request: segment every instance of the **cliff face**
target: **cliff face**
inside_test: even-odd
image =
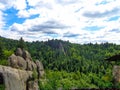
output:
[[[38,60],[37,59],[34,63],[33,61],[31,57],[31,56],[28,51],[20,49],[21,48],[18,48],[15,53],[11,55],[8,59],[9,66],[4,66],[0,65],[0,83],[6,84],[5,85],[5,90],[39,90],[38,84],[38,80],[44,75],[44,69],[42,63]]]
[[[32,79],[32,71],[27,71],[13,68],[9,67],[3,66],[0,65],[0,72],[3,77],[0,78],[3,78],[6,89],[4,90],[26,90],[27,89],[26,85],[27,87],[26,83],[28,79],[29,80],[31,77]]]

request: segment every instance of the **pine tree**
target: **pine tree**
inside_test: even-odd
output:
[[[18,43],[18,46],[17,47],[22,49],[26,49],[26,44],[23,39],[22,37],[21,37]]]

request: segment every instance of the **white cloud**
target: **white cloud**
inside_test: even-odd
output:
[[[22,10],[26,8],[26,0],[12,0],[13,4],[13,7],[18,10]]]
[[[18,10],[17,14],[19,18],[26,18],[26,20],[22,23],[13,23],[9,28],[8,32],[12,32],[12,35],[9,35],[9,33],[7,33],[7,37],[18,39],[18,37],[24,37],[26,41],[27,39],[28,41],[37,40],[45,40],[54,38],[66,40],[70,40],[72,42],[83,43],[94,42],[92,43],[99,42],[103,42],[105,41],[119,43],[120,45],[119,38],[120,32],[119,27],[120,19],[115,20],[111,21],[108,21],[110,17],[116,16],[120,16],[120,7],[119,0],[53,0],[49,1],[43,0],[15,0],[11,1],[4,0],[0,1],[0,9],[4,10],[8,8],[13,7]],[[93,26],[100,27],[104,27],[97,31],[89,30],[85,30],[83,29],[87,27],[91,27]],[[32,18],[30,19],[31,15],[32,17],[34,15],[38,15],[38,17]],[[0,13],[0,20],[4,17]],[[3,13],[2,10],[1,13]],[[0,22],[0,23],[4,23],[2,22]],[[4,27],[2,26],[0,26],[0,27]]]
[[[26,8],[26,0],[11,0],[13,1],[9,0],[0,0],[0,8],[4,10],[5,9],[7,9],[13,7],[18,10],[21,10]]]
[[[29,5],[34,7],[40,3],[40,1],[43,1],[41,0],[27,0],[28,4]]]
[[[3,14],[0,10],[0,26],[1,28],[4,24],[3,19]]]
[[[11,7],[12,6],[12,2],[7,0],[0,0],[0,9],[3,10],[4,10]]]

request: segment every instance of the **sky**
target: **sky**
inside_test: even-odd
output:
[[[44,41],[54,39],[59,39],[72,42],[73,43],[78,43],[82,44],[87,43],[104,43],[106,42],[120,44],[120,0],[0,0],[0,36],[12,39],[16,39],[17,40],[21,38],[22,36],[25,41]]]

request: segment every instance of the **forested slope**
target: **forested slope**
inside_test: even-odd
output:
[[[63,88],[67,89],[72,88],[108,88],[119,87],[119,85],[115,86],[114,83],[112,76],[112,68],[114,64],[119,64],[119,60],[118,62],[112,61],[114,62],[105,61],[105,58],[107,58],[113,55],[118,54],[120,53],[120,45],[118,45],[110,43],[92,44],[93,43],[85,44],[80,44],[70,43],[69,41],[55,40],[49,40],[45,42],[34,41],[36,42],[25,42],[26,47],[31,54],[35,61],[37,59],[42,61],[43,64],[46,70],[46,76],[45,76],[48,80],[43,83],[40,83],[40,86],[42,90],[49,88],[50,90],[59,88]],[[0,48],[1,52],[0,57],[4,57],[5,58],[0,58],[1,60],[0,62],[7,58],[16,48],[19,41],[7,39],[0,37]]]
[[[107,58],[113,55],[118,54],[120,53],[120,46],[118,45],[106,43],[100,44],[85,44],[81,45],[79,44],[75,44],[59,40],[49,40],[51,41],[43,42],[34,42],[30,44],[27,44],[31,46],[28,46],[30,51],[32,55],[35,59],[39,59],[43,61],[44,64],[46,69],[57,70],[65,70],[69,72],[71,72],[80,71],[85,73],[92,72],[99,73],[97,72],[103,71],[103,72],[110,66],[109,63],[110,62],[105,61],[105,58]],[[100,68],[100,67],[104,67],[105,68]]]

